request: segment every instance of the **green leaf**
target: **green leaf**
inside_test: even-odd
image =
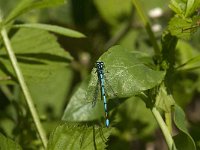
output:
[[[29,11],[37,8],[54,7],[57,5],[63,4],[66,1],[62,0],[44,0],[40,1],[32,0],[21,0],[14,8],[9,14],[6,18],[5,21],[5,23],[8,23],[13,20],[20,15]]]
[[[75,31],[71,29],[66,28],[54,25],[43,24],[35,23],[33,24],[22,24],[14,25],[14,27],[23,28],[33,28],[45,30],[57,33],[58,34],[59,34],[70,37],[77,38],[84,38],[85,36],[85,35],[77,31]]]
[[[119,46],[114,46],[111,48],[100,57],[98,61],[103,61],[105,65],[105,72],[109,72],[105,74],[106,79],[106,83],[104,83],[110,85],[109,86],[107,90],[108,97],[111,98],[116,94],[119,99],[120,98],[128,97],[139,94],[141,92],[152,88],[161,83],[165,75],[165,71],[157,71],[152,69],[154,66],[151,57],[143,53],[138,52],[134,51],[129,51],[124,48],[123,47],[118,45]],[[96,68],[94,68],[92,72],[92,76],[89,85],[87,93],[89,94],[87,98],[89,101],[93,101],[92,100],[93,95],[90,94],[95,92],[93,92],[96,86],[97,78],[96,72]],[[113,91],[115,94],[109,94]],[[112,86],[112,90],[109,92],[111,88]]]
[[[142,53],[132,52],[124,50],[124,48],[120,46],[114,46],[106,52],[99,59],[105,63],[105,72],[108,71],[108,73],[105,73],[106,81],[105,85],[108,102],[114,103],[117,95],[118,100],[120,98],[129,97],[133,95],[137,94],[142,91],[152,88],[161,82],[164,78],[165,72],[160,71],[156,71],[147,66],[151,64],[151,58],[146,55]],[[97,84],[97,76],[94,68],[92,72],[92,75],[88,86],[88,81],[85,81],[76,91],[73,95],[69,103],[66,108],[62,119],[69,121],[89,121],[98,119],[103,116],[104,112],[103,107],[104,109],[103,103],[100,99],[100,91],[97,97],[97,103],[93,108],[91,103],[94,99],[95,95],[95,91],[98,90],[96,86]],[[111,108],[111,104],[107,107]],[[113,101],[108,100],[113,98]]]
[[[161,109],[166,112],[171,112],[172,105],[173,107],[175,103],[175,102],[172,95],[168,93],[167,94],[166,86],[165,88],[164,84],[162,84],[159,89],[158,93],[156,97],[156,104],[155,102],[156,107]]]
[[[192,19],[185,19],[178,17],[180,16],[176,16],[172,18],[169,23],[168,30],[170,31],[171,35],[175,36],[182,39],[186,39],[186,40],[190,39],[192,33],[196,31],[193,30],[193,28],[191,28],[192,24]]]
[[[90,121],[98,119],[101,117],[103,117],[104,113],[103,106],[103,102],[101,101],[97,101],[97,103],[93,108],[92,103],[88,103],[86,100],[86,91],[88,84],[88,79],[81,84],[81,85],[77,87],[77,89],[71,98],[67,106],[63,115],[62,120],[69,121]]]
[[[4,135],[0,133],[0,149],[3,150],[22,150],[21,146],[13,141],[13,140],[10,139],[5,137]]]
[[[174,137],[175,144],[177,148],[177,149],[186,150],[196,150],[196,148],[195,144],[186,127],[185,120],[185,115],[183,110],[177,105],[175,105],[174,108],[174,122],[176,126],[180,131],[180,133],[179,133],[175,136]]]
[[[52,108],[55,116],[60,115],[64,102],[66,96],[66,92],[67,92],[71,83],[73,75],[72,76],[72,71],[69,66],[70,61],[71,62],[72,58],[68,52],[61,48],[57,41],[55,36],[51,34],[46,31],[35,29],[26,29],[22,28],[16,33],[11,40],[12,45],[19,64],[21,69],[29,88],[33,98],[36,103],[39,110],[40,114],[47,113],[47,108]],[[16,77],[14,73],[11,65],[7,55],[4,49],[0,49],[0,76],[3,78],[10,76],[13,81],[16,81]],[[58,84],[60,89],[58,91]]]
[[[49,140],[47,149],[50,150],[56,150],[60,149],[65,150],[99,150],[107,148],[105,143],[106,143],[110,134],[110,129],[106,128],[94,127],[89,127],[85,125],[82,125],[70,123],[66,123],[64,124],[59,126],[54,130],[50,136],[50,140]]]

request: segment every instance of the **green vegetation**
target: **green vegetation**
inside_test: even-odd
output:
[[[67,0],[0,0],[0,82],[0,149],[7,150],[16,149],[83,150],[99,150],[108,149],[112,150],[129,149],[139,150],[147,148],[177,150],[193,150],[200,149],[200,120],[199,116],[200,74],[200,45],[199,36],[200,18],[199,14],[200,0],[173,0],[169,1],[159,0],[152,0],[147,3],[143,0]],[[94,65],[97,60],[105,63],[106,90],[110,123],[109,128],[105,127],[104,109],[103,104],[97,90],[97,77]],[[95,97],[97,101],[93,107]]]

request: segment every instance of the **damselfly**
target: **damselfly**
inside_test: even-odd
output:
[[[101,101],[102,99],[104,103],[105,119],[105,123],[106,127],[108,127],[110,123],[109,121],[108,114],[107,100],[105,90],[105,84],[104,69],[104,63],[102,62],[96,62],[96,71],[98,78],[98,82],[100,87],[101,95]]]

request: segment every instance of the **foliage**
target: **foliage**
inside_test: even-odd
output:
[[[176,0],[166,1],[154,0],[150,2],[134,0],[110,0],[106,1],[92,0],[68,0],[66,4],[64,0],[8,0],[10,1],[0,0],[1,7],[0,22],[1,37],[0,50],[0,95],[1,99],[0,132],[0,149],[116,149],[147,149],[150,142],[154,144],[154,149],[160,149],[167,146],[170,150],[174,149],[193,150],[199,149],[200,138],[199,133],[200,129],[195,127],[200,124],[200,119],[192,117],[191,106],[199,96],[200,88],[200,80],[199,62],[200,58],[198,30],[200,17],[198,11],[200,4],[200,0]],[[102,61],[105,65],[105,91],[108,102],[110,124],[109,128],[105,128],[104,105],[101,98],[96,68],[94,66],[95,61]],[[158,6],[166,12],[155,18],[148,14],[153,8]],[[164,25],[168,24],[164,31],[154,31],[154,24]],[[157,132],[162,132],[162,139],[166,140],[166,145],[158,145],[160,138]],[[168,4],[170,9],[164,9],[163,3]],[[176,14],[171,16],[171,10]]]

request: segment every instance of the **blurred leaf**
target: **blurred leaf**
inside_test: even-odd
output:
[[[66,123],[57,127],[52,133],[50,136],[50,140],[49,140],[47,149],[50,150],[56,150],[60,149],[65,150],[94,150],[98,149],[99,150],[107,148],[105,143],[107,142],[109,134],[110,134],[110,129],[106,128],[93,127],[89,127],[85,125],[74,124],[70,123]]]
[[[187,2],[186,13],[185,11],[185,16],[188,17],[195,13],[200,6],[200,0],[188,0]]]
[[[169,5],[169,9],[170,7],[175,13],[180,15],[184,15],[184,11],[186,6],[186,1],[182,0],[171,0]]]
[[[126,17],[129,16],[129,15],[131,11],[131,0],[108,0],[104,1],[100,0],[94,0],[94,2],[96,6],[102,17],[103,17],[105,21],[114,26],[119,25],[117,24],[121,22],[121,18],[122,19]]]
[[[12,140],[6,137],[0,133],[0,149],[3,150],[22,150],[22,149],[19,144],[16,143]]]
[[[49,109],[48,108],[56,114],[60,114],[61,109],[63,106],[66,94],[69,89],[72,80],[72,70],[68,67],[70,62],[72,58],[68,52],[63,50],[58,44],[54,35],[50,34],[46,31],[35,29],[20,29],[14,36],[11,40],[12,45],[23,74],[27,83],[34,100],[39,108],[40,112],[44,113]],[[5,49],[0,49],[0,56],[1,60],[0,61],[1,65],[0,74],[1,77],[5,77],[10,76],[16,82],[16,78],[6,53],[5,54]],[[58,85],[60,89],[58,91]]]
[[[155,102],[156,107],[160,108],[161,109],[166,112],[171,112],[171,110],[172,106],[176,103],[175,102],[172,95],[168,93],[166,88],[164,84],[162,84],[159,89],[158,93],[156,97],[156,104]]]
[[[138,138],[141,139],[152,135],[157,127],[157,123],[154,118],[150,110],[146,108],[146,104],[138,97],[132,97],[128,99],[117,109],[117,114],[114,120],[115,124],[116,123],[115,127],[116,125],[118,132],[115,133],[115,135],[119,136],[124,139],[130,141],[131,141]],[[129,123],[124,123],[124,122],[128,122]]]
[[[45,30],[57,33],[58,34],[59,34],[70,37],[77,38],[84,38],[85,36],[85,35],[77,31],[70,29],[54,25],[42,24],[36,23],[34,24],[22,24],[14,25],[14,27],[23,28],[33,28]]]
[[[54,7],[57,5],[63,4],[66,1],[62,0],[44,0],[40,1],[34,0],[21,0],[10,13],[6,18],[5,22],[8,23],[13,20],[20,15],[29,11],[37,8]]]
[[[185,120],[185,115],[183,110],[177,105],[175,105],[174,108],[174,122],[176,126],[180,131],[181,132],[174,137],[175,144],[177,148],[177,149],[186,150],[196,150],[196,148],[195,144],[186,127]]]

